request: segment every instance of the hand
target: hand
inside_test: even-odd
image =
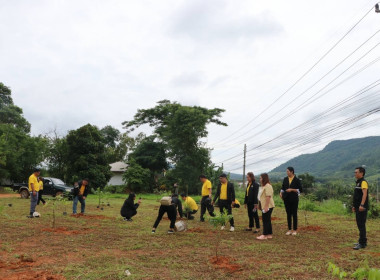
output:
[[[264,209],[265,212],[268,212],[269,210],[269,208]]]
[[[359,212],[361,212],[365,211],[365,208],[361,206],[359,208]]]
[[[235,202],[232,202],[231,206],[233,207],[235,204]]]
[[[355,212],[355,207],[352,207],[352,212]]]
[[[84,197],[83,195],[83,199],[86,199],[85,195]]]
[[[212,200],[211,205],[214,205],[214,201],[213,202]]]
[[[291,189],[286,189],[286,193],[287,191],[288,193],[292,191]]]
[[[283,200],[282,192],[280,192],[280,196]]]
[[[36,196],[36,191],[33,190],[32,194],[34,195],[32,196]]]
[[[140,204],[141,204],[141,199],[139,199],[137,203]]]
[[[245,204],[244,203],[244,208],[247,209],[247,205]]]
[[[258,208],[257,204],[255,205],[254,206],[253,210],[257,210]]]

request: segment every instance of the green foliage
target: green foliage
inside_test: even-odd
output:
[[[369,218],[380,218],[380,203],[377,203],[375,198],[371,197],[369,200],[369,204],[368,215]]]
[[[208,134],[206,127],[208,123],[214,123],[220,125],[227,125],[219,120],[221,113],[225,111],[217,108],[211,109],[195,106],[183,106],[179,103],[163,100],[158,102],[158,105],[150,109],[139,109],[133,120],[124,122],[123,125],[131,131],[144,124],[148,124],[153,127],[155,135],[159,137],[164,145],[167,152],[168,160],[173,163],[173,175],[178,178],[179,185],[189,190],[189,194],[197,191],[198,176],[205,171],[210,162],[209,150],[203,147],[199,140]]]
[[[107,185],[104,189],[105,192],[114,193],[112,194],[116,193],[119,194],[126,193],[127,191],[127,185]]]
[[[213,217],[210,216],[208,219],[209,222],[212,226],[216,227],[225,225],[228,221],[232,219],[233,216],[228,214],[227,210],[225,208],[223,213],[221,213],[217,214]]]
[[[130,159],[128,168],[124,174],[123,175],[123,179],[126,183],[129,190],[136,192],[151,192],[153,191],[153,187],[154,186],[150,185],[151,181],[150,179],[151,173],[149,169],[141,167],[133,158],[131,159]]]
[[[302,185],[304,193],[308,193],[310,192],[314,185],[315,179],[315,177],[306,172],[305,174],[301,174],[297,177],[302,180]]]
[[[105,191],[103,191],[99,188],[95,190],[93,190],[93,192],[98,198],[98,208],[102,205],[104,204],[104,200],[106,200],[107,201],[110,194],[109,192]]]
[[[67,137],[68,154],[69,154],[67,169],[67,177],[69,181],[73,181],[74,177],[79,178],[89,178],[90,182],[90,186],[96,189],[100,187],[103,188],[108,182],[112,175],[110,171],[110,167],[107,161],[105,145],[103,138],[98,128],[89,124],[86,125],[79,128],[80,129],[70,131]]]
[[[372,268],[369,267],[368,262],[366,259],[362,261],[361,266],[357,268],[355,272],[351,274],[351,278],[353,278],[359,280],[380,280],[380,269]],[[334,264],[330,262],[328,264],[328,273],[340,279],[342,279],[348,276],[349,275]]]
[[[51,136],[47,136],[48,142],[48,150],[46,158],[48,164],[48,168],[50,176],[63,179],[64,181],[68,181],[67,174],[67,167],[69,158],[67,141],[66,137],[59,137],[55,130]]]
[[[347,273],[346,272],[342,270],[334,264],[330,262],[329,261],[328,268],[328,273],[329,273],[333,276],[338,277],[336,278],[342,279],[347,277]]]

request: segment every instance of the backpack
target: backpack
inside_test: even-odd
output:
[[[160,201],[161,205],[166,206],[170,206],[172,203],[172,198],[169,196],[165,196],[163,197],[162,197]]]

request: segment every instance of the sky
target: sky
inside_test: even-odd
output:
[[[0,18],[0,81],[11,88],[15,104],[22,108],[26,119],[32,124],[32,135],[46,134],[54,130],[63,135],[88,123],[101,127],[111,125],[123,131],[122,122],[132,119],[138,109],[154,107],[158,101],[166,99],[186,105],[226,109],[221,118],[228,126],[208,125],[209,136],[201,141],[211,150],[212,161],[219,167],[223,164],[224,170],[239,173],[243,172],[243,148],[247,145],[246,171],[265,172],[300,154],[316,152],[333,140],[356,138],[380,134],[379,113],[365,111],[379,108],[379,85],[352,99],[352,106],[333,111],[338,104],[380,78],[380,47],[376,47],[380,40],[380,13],[374,12],[375,1],[362,0],[334,1],[323,0],[316,2],[298,0],[290,1],[197,0],[189,1],[130,1],[124,0],[96,1],[54,1],[0,0],[2,14]],[[149,127],[142,127],[138,132],[150,132]],[[301,124],[311,120],[313,125],[306,126]],[[322,113],[324,117],[316,119]]]

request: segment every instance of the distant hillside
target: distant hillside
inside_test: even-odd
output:
[[[318,178],[327,178],[352,179],[354,174],[354,167],[365,165],[366,167],[366,178],[370,177],[373,179],[380,177],[380,136],[373,136],[369,137],[355,139],[334,141],[330,143],[322,150],[316,153],[310,154],[305,154],[294,158],[272,170],[271,173],[276,174],[280,172],[284,175],[287,167],[292,166],[295,168],[296,174],[309,173]]]

